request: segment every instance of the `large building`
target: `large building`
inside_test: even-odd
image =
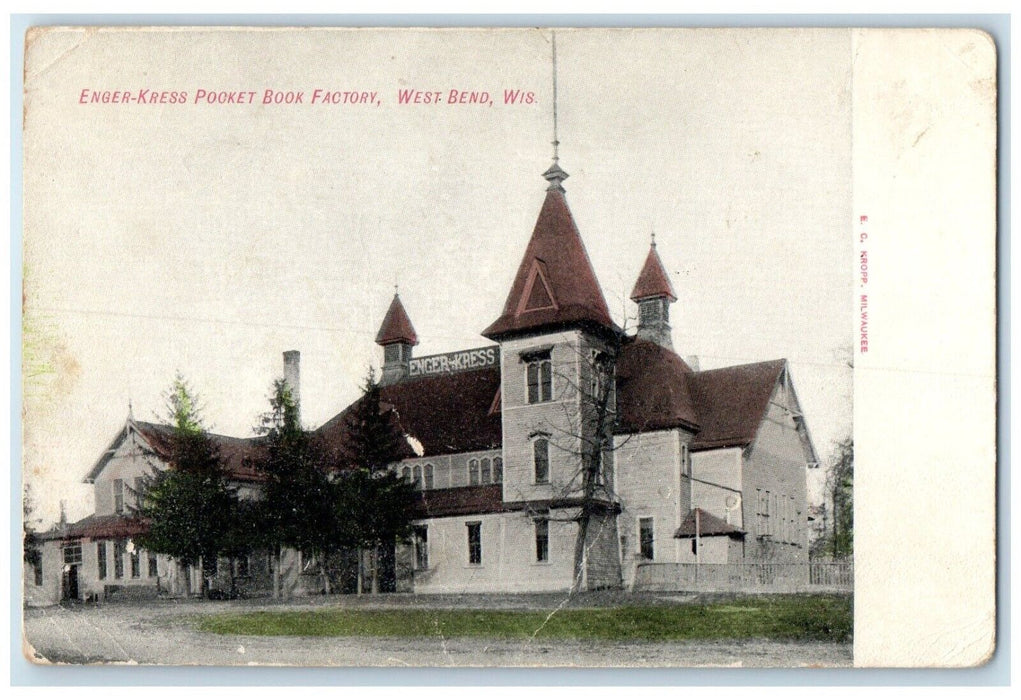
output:
[[[633,586],[640,565],[665,563],[807,562],[806,469],[817,460],[785,359],[701,371],[674,351],[669,318],[676,295],[653,242],[630,297],[638,306],[638,327],[633,334],[614,323],[566,200],[563,182],[567,175],[556,163],[544,174],[548,184],[544,202],[500,316],[481,332],[493,345],[415,358],[418,337],[400,298],[395,294],[375,340],[383,350],[382,399],[407,437],[410,455],[394,467],[420,489],[414,540],[383,558],[385,590],[412,590],[418,593],[579,590]],[[37,574],[27,582],[28,599],[107,597],[113,593],[165,591],[179,594],[198,589],[198,573],[133,548],[130,539],[141,526],[126,508],[138,482],[165,454],[167,427],[130,419],[86,476],[95,489],[96,514],[51,532]],[[245,457],[258,449],[258,439],[215,436],[233,479],[253,497],[258,497],[260,475],[249,468]],[[252,594],[268,589],[270,558],[254,554],[227,575],[242,579]],[[282,574],[291,592],[316,591],[319,585],[299,553],[288,554]],[[346,410],[317,429],[319,436],[338,451],[346,438]],[[285,377],[299,391],[297,353],[285,353]]]

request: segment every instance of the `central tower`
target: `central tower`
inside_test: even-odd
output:
[[[526,514],[521,526],[549,535],[548,561],[557,587],[590,588],[621,585],[616,522],[612,492],[612,450],[609,445],[612,404],[599,413],[599,396],[612,399],[612,360],[624,334],[612,320],[592,266],[566,200],[563,183],[568,176],[556,161],[543,175],[549,184],[538,218],[500,316],[481,334],[501,344],[501,407],[504,469],[503,502]],[[583,554],[575,548],[583,540]]]

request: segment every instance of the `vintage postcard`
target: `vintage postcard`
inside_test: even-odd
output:
[[[24,655],[37,664],[372,666],[975,666],[995,653],[995,342],[996,46],[974,30],[753,29],[396,29],[44,27],[29,30],[25,47],[23,292]]]

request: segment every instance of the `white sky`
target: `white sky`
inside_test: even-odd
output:
[[[34,41],[26,59],[25,278],[29,352],[55,372],[26,380],[25,467],[43,518],[53,519],[63,498],[73,519],[92,511],[91,488],[79,483],[123,423],[131,399],[137,419],[158,419],[162,394],[179,369],[204,398],[206,419],[215,432],[250,436],[286,349],[301,349],[303,415],[312,426],[325,422],[356,396],[367,365],[382,362],[373,340],[396,283],[420,338],[417,356],[489,344],[478,333],[498,316],[542,202],[551,151],[550,33],[534,30],[468,31],[160,31],[53,32]],[[567,197],[611,309],[620,323],[635,310],[626,299],[646,254],[652,229],[679,298],[672,315],[675,348],[683,355],[700,355],[703,368],[786,357],[820,457],[850,431],[853,258],[851,229],[850,32],[806,30],[558,30],[560,148]],[[266,88],[311,92],[316,88],[379,92],[380,106],[191,105],[196,90],[255,90],[257,103]],[[186,105],[79,105],[83,89],[188,91]],[[488,90],[495,105],[397,105],[397,90]],[[502,106],[503,89],[534,90],[534,105]]]

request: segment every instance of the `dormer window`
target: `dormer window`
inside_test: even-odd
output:
[[[550,352],[549,350],[522,356],[526,365],[527,401],[530,404],[552,401],[552,370]]]

